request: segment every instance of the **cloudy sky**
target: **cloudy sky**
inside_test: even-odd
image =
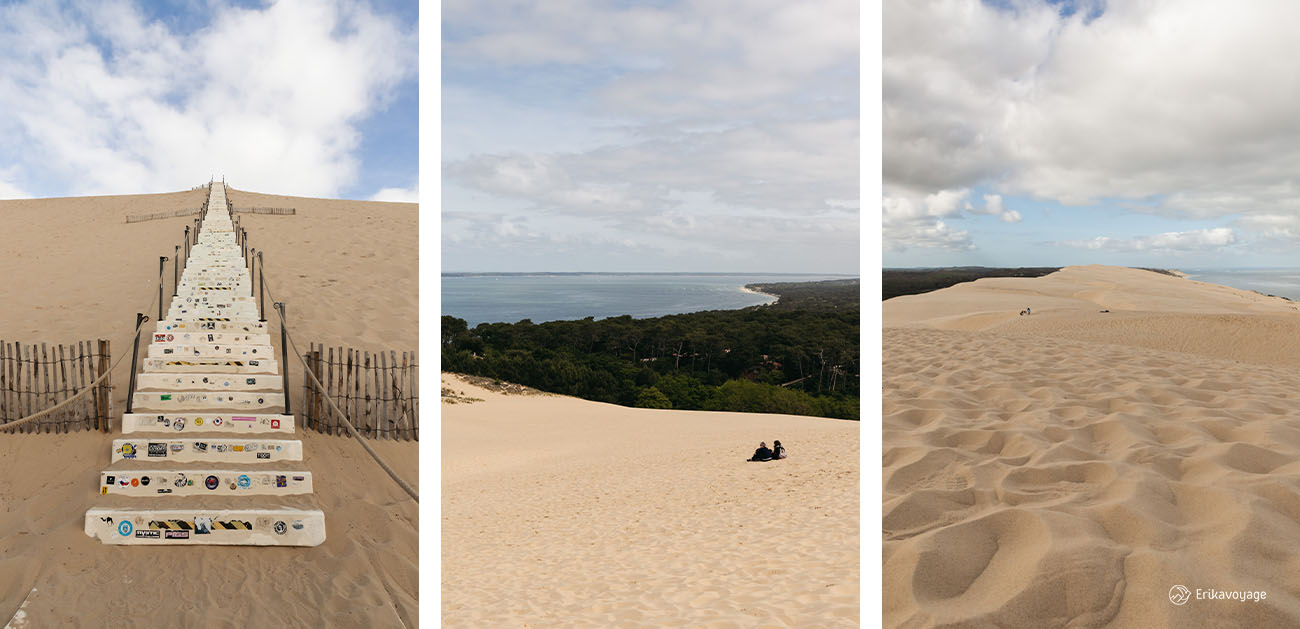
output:
[[[260,192],[329,197],[414,201],[418,183],[418,10],[415,0],[279,0],[275,2],[204,0],[27,0],[0,4],[0,198],[156,192],[185,189],[224,175],[235,186]]]
[[[885,266],[1114,264],[1180,267],[1300,266],[1295,251],[1300,238],[1300,46],[1294,25],[1300,22],[1300,3],[1289,1],[1156,0],[1145,2],[1051,2],[954,0],[886,0],[883,15],[883,241]]]
[[[447,0],[443,2],[442,255],[444,271],[734,271],[858,273],[859,266],[859,21],[857,0],[609,1],[585,0]]]

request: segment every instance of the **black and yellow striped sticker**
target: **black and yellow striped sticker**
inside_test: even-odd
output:
[[[213,523],[213,527],[218,529],[233,530],[251,530],[252,527],[250,522],[244,521],[232,521],[222,522],[218,521]]]
[[[219,321],[224,322],[231,320],[228,318],[197,318],[198,321]]]
[[[170,530],[193,530],[194,526],[191,521],[183,520],[151,520],[148,525],[149,529]]]
[[[243,361],[206,361],[202,362],[184,361],[169,361],[163,364],[169,365],[182,366],[235,366],[240,367],[245,366]]]

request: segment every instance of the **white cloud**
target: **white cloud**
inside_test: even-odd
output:
[[[418,183],[410,188],[384,188],[380,190],[369,199],[375,201],[414,203],[419,203],[419,198]]]
[[[516,153],[501,155],[482,154],[448,164],[445,173],[462,184],[495,194],[524,198],[537,202],[539,209],[564,214],[606,214],[655,211],[677,207],[676,193],[704,192],[718,202],[737,207],[777,210],[801,216],[855,209],[832,201],[857,195],[856,169],[857,125],[855,121],[802,121],[753,125],[720,131],[687,133],[677,137],[606,146],[585,152],[560,154]],[[936,198],[933,203],[949,203],[948,199]]]
[[[450,120],[480,120],[462,110],[481,100],[494,111],[517,111],[516,119],[501,122],[511,132],[455,131],[444,169],[444,202],[454,211],[491,207],[527,211],[533,231],[512,236],[523,247],[532,233],[563,240],[563,233],[601,234],[611,248],[628,239],[673,257],[653,261],[662,268],[708,264],[706,257],[750,268],[774,268],[773,248],[782,248],[785,268],[858,269],[859,190],[858,3],[851,0],[683,2],[651,5],[572,0],[485,3],[450,0],[443,5],[445,76],[455,100]],[[444,222],[443,237],[461,246],[460,229],[497,239],[487,220]],[[569,140],[558,140],[546,131],[512,132],[521,119],[561,128]]]
[[[1300,184],[1293,174],[1300,155],[1300,83],[1291,79],[1300,49],[1291,26],[1300,20],[1300,4],[1285,1],[1232,3],[1203,0],[1108,3],[1094,20],[1085,7],[1065,18],[1050,4],[1013,3],[1008,9],[975,0],[888,0],[884,9],[883,108],[884,177],[886,189],[905,189],[916,195],[980,186],[995,188],[1001,193],[1083,205],[1104,200],[1134,200],[1133,210],[1202,219],[1237,214],[1300,214]]]
[[[63,5],[34,1],[0,7],[0,55],[8,59],[0,69],[0,118],[0,129],[24,148],[21,155],[0,152],[0,160],[43,165],[46,186],[78,193],[120,193],[187,187],[209,176],[226,177],[234,186],[293,194],[330,196],[355,181],[358,173],[359,123],[384,105],[398,84],[415,76],[416,42],[414,28],[377,16],[364,6],[326,0],[279,0],[260,10],[210,6],[211,23],[191,33],[179,33],[158,22],[151,23],[129,1]]]
[[[1180,232],[1171,232],[1135,238],[1113,238],[1101,236],[1090,240],[1067,241],[1058,243],[1065,246],[1095,250],[1117,252],[1139,252],[1182,253],[1211,251],[1221,249],[1237,242],[1237,236],[1233,229],[1224,227]]]

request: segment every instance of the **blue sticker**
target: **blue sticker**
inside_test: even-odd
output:
[[[237,480],[238,487],[245,489],[251,485],[251,480],[249,476],[245,475],[240,475]]]
[[[130,536],[133,530],[133,524],[128,520],[122,520],[118,526],[118,530],[121,536]]]

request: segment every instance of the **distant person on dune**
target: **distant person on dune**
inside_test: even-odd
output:
[[[765,442],[761,442],[759,447],[748,461],[755,462],[771,461],[773,457],[773,452],[767,447]]]
[[[774,441],[773,451],[772,458],[774,460],[785,459],[787,456],[786,450],[779,440]]]

